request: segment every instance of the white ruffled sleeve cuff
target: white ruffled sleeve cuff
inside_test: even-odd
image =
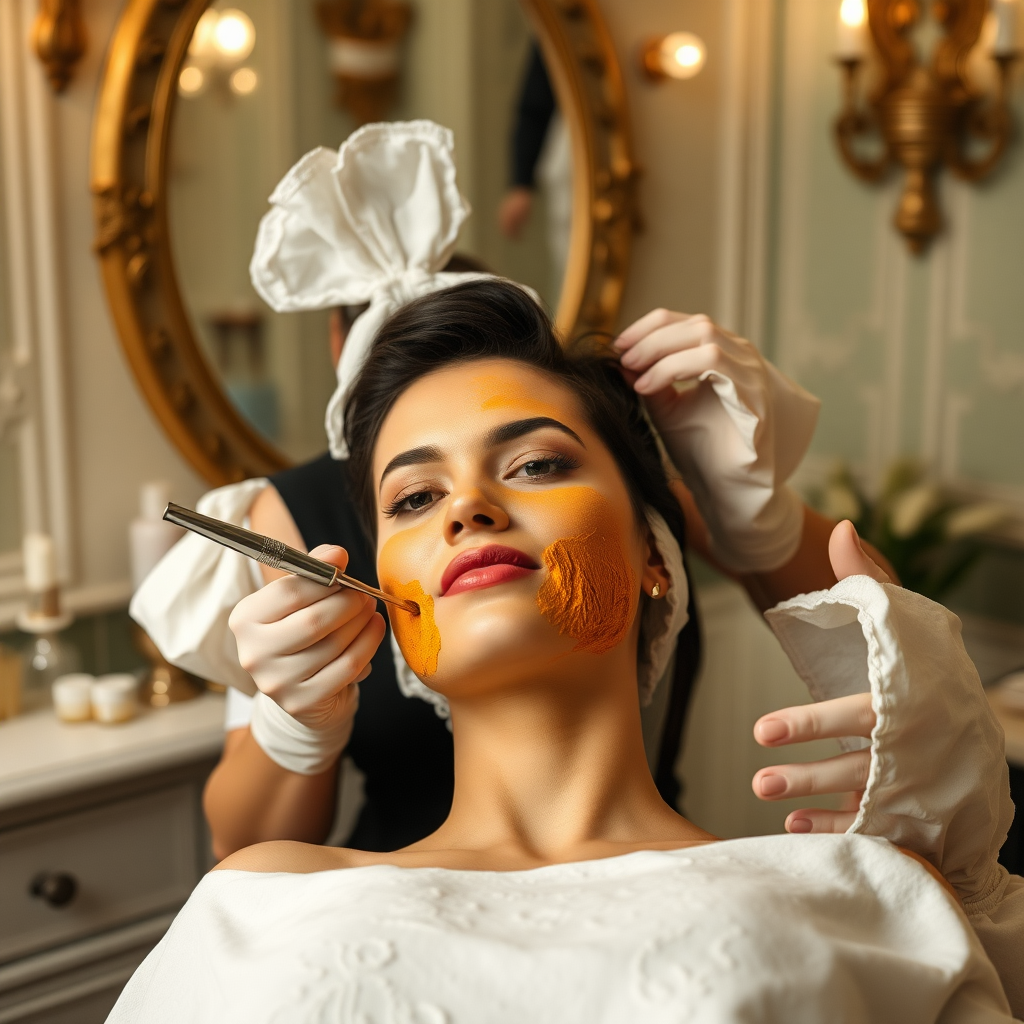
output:
[[[869,779],[851,832],[883,836],[926,857],[947,877],[967,904],[988,894],[998,882],[997,856],[1013,818],[1002,730],[992,713],[975,669],[962,644],[959,619],[945,608],[913,592],[863,576],[849,577],[828,591],[799,596],[770,610],[765,616],[816,701],[870,690],[877,719],[872,735]]]

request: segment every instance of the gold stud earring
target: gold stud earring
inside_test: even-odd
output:
[[[652,587],[650,596],[653,598],[657,598],[660,594],[660,585],[656,583]]]

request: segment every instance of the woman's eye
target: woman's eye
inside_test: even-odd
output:
[[[553,455],[547,457],[531,459],[519,465],[512,475],[517,477],[540,478],[561,474],[580,467],[578,461],[567,456],[561,455]]]
[[[430,491],[420,491],[398,498],[382,510],[387,518],[392,518],[404,512],[415,512],[423,509],[434,503],[436,497],[435,493]]]
[[[417,510],[425,507],[432,502],[433,496],[431,492],[416,492],[404,499],[403,504],[411,510]]]

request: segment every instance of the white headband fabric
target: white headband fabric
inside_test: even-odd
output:
[[[641,646],[638,663],[638,687],[641,706],[646,707],[651,703],[656,688],[667,672],[675,653],[678,636],[688,622],[689,588],[681,547],[663,517],[654,508],[647,506],[647,519],[670,581],[667,592],[663,598],[647,600],[643,614]],[[450,719],[450,709],[446,698],[422,682],[412,671],[402,656],[393,632],[391,638],[399,688],[406,697],[416,697],[433,705],[438,716],[446,720]]]
[[[391,313],[412,299],[473,279],[492,279],[492,274],[439,272],[453,252],[461,226],[472,210],[457,188],[453,132],[428,120],[369,124],[354,132],[337,152],[321,147],[305,155],[283,178],[268,200],[273,206],[260,223],[249,273],[255,289],[274,311],[287,312],[369,303],[369,309],[358,317],[347,338],[337,370],[337,386],[327,408],[326,425],[331,455],[338,460],[349,457],[342,430],[345,396],[363,365],[380,326]]]

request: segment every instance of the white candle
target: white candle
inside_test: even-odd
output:
[[[842,0],[840,5],[837,32],[837,56],[841,59],[861,58],[865,55],[867,46],[867,14],[864,0]]]
[[[56,562],[54,545],[51,537],[41,533],[29,533],[23,537],[23,548],[24,570],[27,588],[30,593],[43,593],[57,585]]]
[[[1017,0],[994,0],[993,8],[996,21],[996,33],[993,48],[993,54],[1000,56],[1011,55],[1016,49],[1016,32]]]
[[[170,496],[170,485],[160,480],[143,484],[140,493],[140,516],[130,524],[129,534],[130,557],[133,589],[137,589],[148,574],[177,541],[184,531],[170,523],[162,521],[162,515]]]

